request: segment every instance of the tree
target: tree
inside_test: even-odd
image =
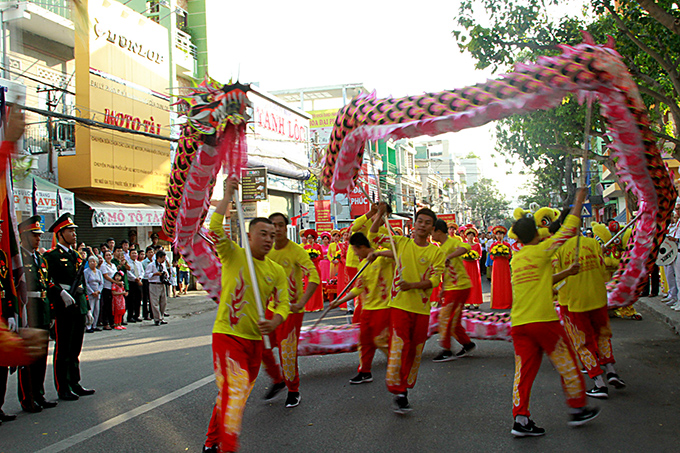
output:
[[[592,0],[588,6],[591,16],[581,18],[551,18],[548,12],[549,7],[558,4],[558,0],[509,0],[502,2],[491,0],[465,0],[461,3],[458,24],[463,28],[453,32],[461,51],[470,53],[477,61],[477,68],[508,69],[514,63],[535,59],[540,55],[554,55],[559,53],[556,44],[574,45],[582,42],[581,30],[587,30],[599,42],[606,42],[606,34],[616,37],[617,48],[637,82],[644,100],[650,109],[650,117],[660,146],[668,146],[675,157],[680,158],[680,142],[677,138],[680,121],[680,78],[678,74],[680,39],[677,30],[680,14],[672,9],[673,0],[665,0],[633,2],[629,1],[618,2],[616,9],[610,0]],[[574,162],[573,156],[582,154],[585,132],[585,106],[580,107],[570,95],[562,105],[550,112],[537,112],[521,117],[512,117],[497,123],[497,149],[507,156],[518,158],[535,171],[557,170],[563,177],[544,182],[552,185],[551,192],[572,194],[574,186],[573,179],[579,167],[579,161]],[[605,126],[595,105],[589,135],[601,137],[608,144]],[[612,170],[614,165],[606,156],[589,152],[589,158],[599,160]],[[482,8],[490,17],[488,26],[482,25],[477,18]],[[640,5],[649,9],[647,15]]]
[[[504,224],[509,224],[509,203],[497,189],[493,180],[485,178],[482,178],[469,189],[467,193],[467,204],[470,209],[473,222],[483,228],[487,228],[490,226],[501,223]]]

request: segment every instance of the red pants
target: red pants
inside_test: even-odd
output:
[[[279,353],[280,367],[276,361],[272,349],[264,349],[262,355],[262,360],[266,371],[275,384],[285,380],[288,390],[292,392],[299,392],[299,384],[298,355],[297,353],[298,344],[304,313],[290,313],[286,320],[269,336],[272,341],[272,347],[278,347]]]
[[[390,309],[386,309],[370,310],[365,310],[361,311],[359,342],[360,361],[359,372],[371,372],[372,361],[377,348],[382,350],[387,356],[388,352],[388,336],[390,320]]]
[[[453,335],[457,342],[463,345],[469,344],[471,341],[465,330],[461,322],[461,317],[463,306],[469,295],[471,288],[459,290],[449,290],[443,292],[443,300],[442,307],[439,314],[439,339],[441,347],[447,350],[451,350],[451,336]]]
[[[405,311],[397,308],[390,308],[390,340],[386,380],[388,390],[394,394],[402,394],[409,388],[413,388],[415,384],[423,350],[427,339],[429,316]]]
[[[591,378],[601,375],[603,371],[599,366],[615,362],[612,351],[611,341],[612,333],[610,327],[607,306],[597,309],[584,312],[571,312],[562,307],[564,313],[563,320],[565,329],[573,346]]]
[[[569,406],[573,408],[580,408],[586,405],[585,382],[576,364],[575,353],[561,325],[558,321],[531,323],[512,327],[511,333],[515,352],[515,373],[513,389],[513,417],[519,415],[530,416],[529,403],[532,386],[541,364],[543,352],[547,354],[551,362],[560,375],[563,389]]]
[[[207,434],[206,446],[219,445],[220,451],[237,451],[239,446],[238,437],[241,429],[242,417],[246,402],[255,382],[260,366],[263,346],[261,340],[249,340],[231,335],[213,333],[213,358],[218,394],[213,410]]]

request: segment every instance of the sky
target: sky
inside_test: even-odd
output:
[[[251,0],[247,2],[228,0],[208,0],[208,43],[210,75],[217,80],[226,81],[232,78],[247,82],[256,82],[266,91],[351,83],[361,83],[370,90],[375,90],[378,97],[396,97],[454,89],[476,84],[495,77],[489,70],[482,71],[474,69],[474,60],[466,54],[461,53],[452,34],[458,13],[458,1],[424,0],[417,2],[401,2],[377,0],[346,0],[342,2]],[[454,152],[465,155],[472,151],[481,158],[484,176],[495,180],[500,191],[511,201],[521,194],[527,177],[517,173],[521,166],[515,166],[513,174],[507,175],[508,168],[504,157],[493,158],[495,144],[494,123],[484,126],[438,137],[448,139]]]

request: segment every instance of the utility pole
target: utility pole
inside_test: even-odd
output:
[[[53,142],[55,137],[52,117],[48,115],[47,120],[48,144],[48,163],[50,175],[54,183],[58,183],[58,180],[56,160],[54,154],[54,149]],[[55,88],[38,88],[36,92],[45,92],[47,97],[46,102],[47,110],[51,112],[55,109],[58,103],[57,98],[53,94],[54,91],[61,91]]]

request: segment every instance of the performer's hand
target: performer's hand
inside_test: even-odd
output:
[[[568,271],[567,275],[575,275],[579,273],[580,269],[580,264],[577,262],[576,262],[570,266],[567,270]]]
[[[66,290],[62,290],[60,294],[60,295],[65,306],[67,308],[75,303],[74,299]]]
[[[303,301],[298,301],[297,303],[291,304],[291,312],[293,313],[297,313],[301,312],[304,308],[305,304],[301,303]]]
[[[40,329],[28,328],[19,329],[18,335],[23,339],[26,349],[27,354],[34,359],[47,355],[48,343],[48,331]]]
[[[91,311],[88,311],[86,315],[86,325],[92,325],[94,321],[94,318]]]
[[[273,332],[279,324],[276,320],[272,319],[273,320],[262,320],[258,321],[258,327],[262,335],[267,335]]]
[[[373,262],[380,256],[377,251],[373,251],[369,253],[366,258],[369,262]]]
[[[398,283],[398,287],[403,291],[407,291],[412,289],[415,287],[413,283],[407,282],[402,280]]]
[[[329,308],[332,309],[338,308],[341,304],[340,300],[339,299],[335,299],[330,305]]]
[[[385,215],[387,211],[387,203],[383,201],[384,202],[380,202],[378,206],[378,213],[381,217]]]
[[[23,134],[25,129],[25,117],[23,111],[17,106],[13,106],[10,111],[9,117],[8,117],[4,139],[6,141],[15,142],[19,140]]]

